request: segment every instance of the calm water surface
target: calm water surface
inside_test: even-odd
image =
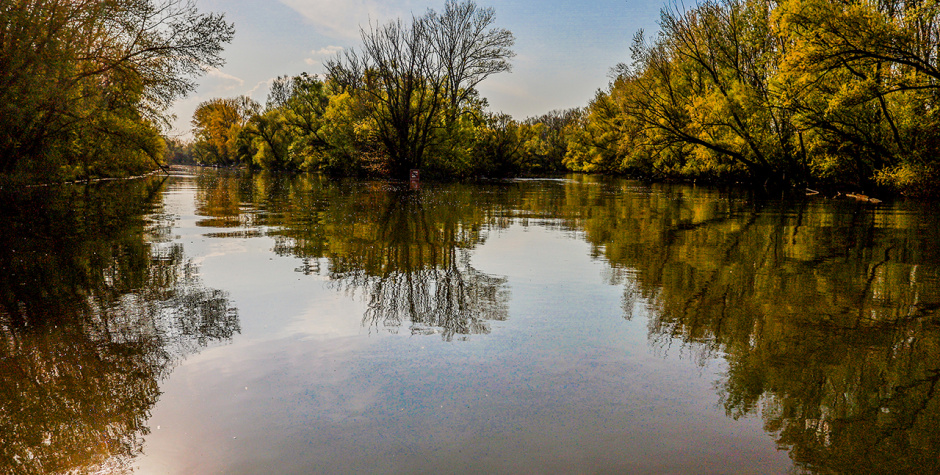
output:
[[[418,191],[394,184],[193,171],[191,175],[85,187],[0,191],[0,473],[112,472],[165,473],[468,472],[789,473],[940,472],[940,209],[933,203],[902,202],[877,206],[828,200],[772,200],[710,189],[586,177],[479,185],[424,185]]]

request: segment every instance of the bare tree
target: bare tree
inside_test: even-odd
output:
[[[431,45],[429,21],[426,17],[412,19],[410,25],[398,20],[382,26],[375,25],[361,31],[363,44],[361,53],[350,51],[326,64],[329,73],[343,85],[362,95],[367,101],[378,128],[378,137],[389,154],[391,172],[402,175],[410,168],[419,168],[432,134],[441,105],[438,99],[443,87]]]
[[[453,0],[447,0],[441,14],[429,10],[428,18],[433,28],[434,48],[444,75],[446,94],[449,102],[448,119],[453,120],[463,105],[474,95],[476,86],[492,74],[512,71],[509,59],[516,55],[511,49],[515,41],[511,31],[492,27],[495,17],[494,8],[480,8],[471,0],[467,0],[459,4]]]

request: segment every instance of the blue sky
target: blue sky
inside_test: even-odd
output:
[[[607,87],[609,68],[629,59],[629,45],[636,30],[655,31],[664,0],[604,0],[591,2],[475,0],[480,7],[494,7],[496,14],[496,26],[513,31],[516,41],[512,72],[492,76],[480,85],[479,90],[489,101],[491,110],[508,113],[518,119],[540,115],[548,111],[586,105],[597,89]],[[323,72],[322,62],[342,49],[357,48],[359,44],[359,26],[424,13],[429,7],[440,11],[445,0],[198,0],[197,4],[202,12],[224,12],[227,19],[235,24],[236,37],[223,54],[227,65],[200,78],[198,91],[175,104],[173,111],[177,116],[175,134],[187,134],[193,110],[202,101],[217,97],[229,97],[246,94],[261,102],[265,99],[270,81],[279,75],[316,74]]]

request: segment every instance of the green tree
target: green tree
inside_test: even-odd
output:
[[[565,169],[564,162],[568,149],[570,126],[578,121],[582,113],[581,109],[569,109],[567,110],[554,110],[535,118],[526,119],[520,128],[520,134],[525,135],[524,148],[525,162],[523,166],[525,174],[548,174],[559,173]]]
[[[501,113],[490,113],[484,115],[484,122],[476,130],[476,135],[472,152],[475,156],[481,174],[488,175],[503,176],[516,174],[520,171],[519,163],[522,151],[520,145],[518,132],[519,124],[510,115]]]
[[[264,111],[256,113],[249,118],[241,133],[248,137],[251,145],[251,165],[270,170],[283,170],[294,171],[298,169],[302,163],[301,159],[291,152],[290,147],[294,136],[292,128],[286,111],[276,108],[270,108]]]
[[[259,113],[260,105],[245,95],[234,98],[212,99],[199,104],[194,112],[192,122],[195,139],[194,146],[194,153],[197,161],[202,164],[227,166],[242,162],[249,162],[254,154],[250,147],[251,136],[242,132],[251,118]]]
[[[194,155],[193,142],[174,137],[167,137],[165,140],[167,147],[165,162],[171,165],[175,164],[182,165],[196,165]]]
[[[139,154],[153,162],[162,159],[158,130],[167,123],[165,112],[174,101],[194,89],[193,76],[220,65],[222,45],[232,40],[233,30],[220,14],[201,14],[192,2],[180,0],[13,0],[0,6],[0,173],[21,172],[43,174],[45,178],[113,174],[121,169],[120,157],[130,157],[128,168],[138,168]],[[96,168],[95,157],[103,152],[111,163]]]
[[[320,154],[328,151],[331,147],[323,132],[325,124],[323,117],[330,103],[330,95],[327,84],[315,77],[304,73],[291,77],[285,76],[277,78],[272,85],[266,106],[268,110],[277,109],[283,111],[281,116],[290,136],[289,153],[291,157],[291,162],[299,166],[310,161]]]
[[[377,127],[373,117],[369,111],[369,106],[360,95],[343,92],[330,96],[323,117],[323,125],[320,135],[326,144],[323,148],[316,147],[310,152],[305,153],[304,167],[309,170],[323,172],[333,175],[353,175],[364,172],[387,176],[389,172],[386,156],[377,137]]]
[[[397,20],[382,26],[377,25],[361,30],[363,52],[349,51],[326,64],[330,77],[349,93],[360,97],[374,122],[376,137],[383,147],[387,157],[389,172],[396,176],[405,176],[409,168],[422,168],[425,155],[441,137],[440,130],[448,118],[455,119],[459,114],[453,111],[448,113],[448,107],[459,107],[473,97],[475,86],[491,74],[507,70],[513,40],[508,31],[491,28],[492,10],[479,10],[471,0],[459,5],[449,0],[441,16],[432,11],[422,17],[413,17],[410,23]]]

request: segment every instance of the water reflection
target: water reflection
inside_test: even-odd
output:
[[[491,234],[512,224],[556,229],[592,244],[592,256],[609,264],[608,283],[623,285],[625,317],[641,307],[648,316],[649,343],[657,348],[681,346],[703,361],[723,357],[729,370],[716,387],[729,418],[760,414],[767,429],[801,469],[820,473],[940,472],[940,400],[937,395],[940,378],[940,209],[931,204],[900,203],[880,207],[828,200],[773,200],[740,193],[671,185],[646,186],[622,180],[581,177],[565,181],[536,181],[497,185],[426,185],[415,191],[389,184],[334,183],[308,177],[236,176],[213,175],[200,178],[197,206],[210,237],[273,236],[276,254],[297,257],[299,272],[327,275],[336,289],[362,295],[368,304],[364,325],[394,329],[407,325],[412,333],[441,333],[446,340],[489,331],[488,322],[507,319],[509,291],[506,280],[477,270],[470,263],[470,253]]]
[[[160,181],[150,180],[97,186],[4,190],[0,215],[0,358],[0,473],[54,473],[76,471],[128,472],[131,459],[141,451],[149,413],[160,394],[159,383],[181,358],[215,341],[229,340],[239,329],[238,317],[225,292],[203,287],[194,264],[185,255],[181,246],[168,243],[170,217],[159,213]]]
[[[940,473],[940,387],[940,213],[929,205],[902,204],[881,208],[836,202],[787,202],[754,200],[685,189],[637,194],[613,194],[584,208],[568,210],[582,219],[587,239],[605,256],[625,284],[625,309],[643,301],[653,309],[649,323],[650,341],[659,347],[679,342],[700,358],[723,357],[730,367],[718,389],[728,415],[735,418],[759,412],[766,427],[801,469],[824,473]]]
[[[458,202],[450,205],[429,199],[422,190],[391,190],[378,196],[374,214],[363,216],[347,232],[353,232],[364,223],[370,223],[372,228],[345,244],[343,253],[331,256],[329,276],[337,287],[353,292],[360,290],[369,302],[363,324],[395,328],[409,322],[412,333],[440,333],[448,340],[457,335],[489,333],[487,320],[505,320],[507,316],[508,291],[505,279],[484,274],[471,267],[468,250],[483,240],[479,224],[456,212],[462,208]]]
[[[362,325],[395,331],[405,325],[414,334],[441,334],[445,341],[489,332],[489,321],[506,320],[509,294],[505,279],[480,272],[470,264],[470,251],[485,241],[487,232],[509,222],[498,217],[499,206],[486,198],[507,198],[503,195],[481,193],[478,187],[454,185],[413,190],[404,185],[377,183],[337,183],[309,177],[279,177],[268,175],[230,178],[220,177],[206,182],[199,195],[198,212],[206,217],[200,225],[264,229],[275,239],[275,253],[297,257],[302,261],[298,272],[327,275],[335,289],[363,296],[368,306]],[[206,233],[211,237],[251,236],[252,230],[237,229],[224,233]]]

